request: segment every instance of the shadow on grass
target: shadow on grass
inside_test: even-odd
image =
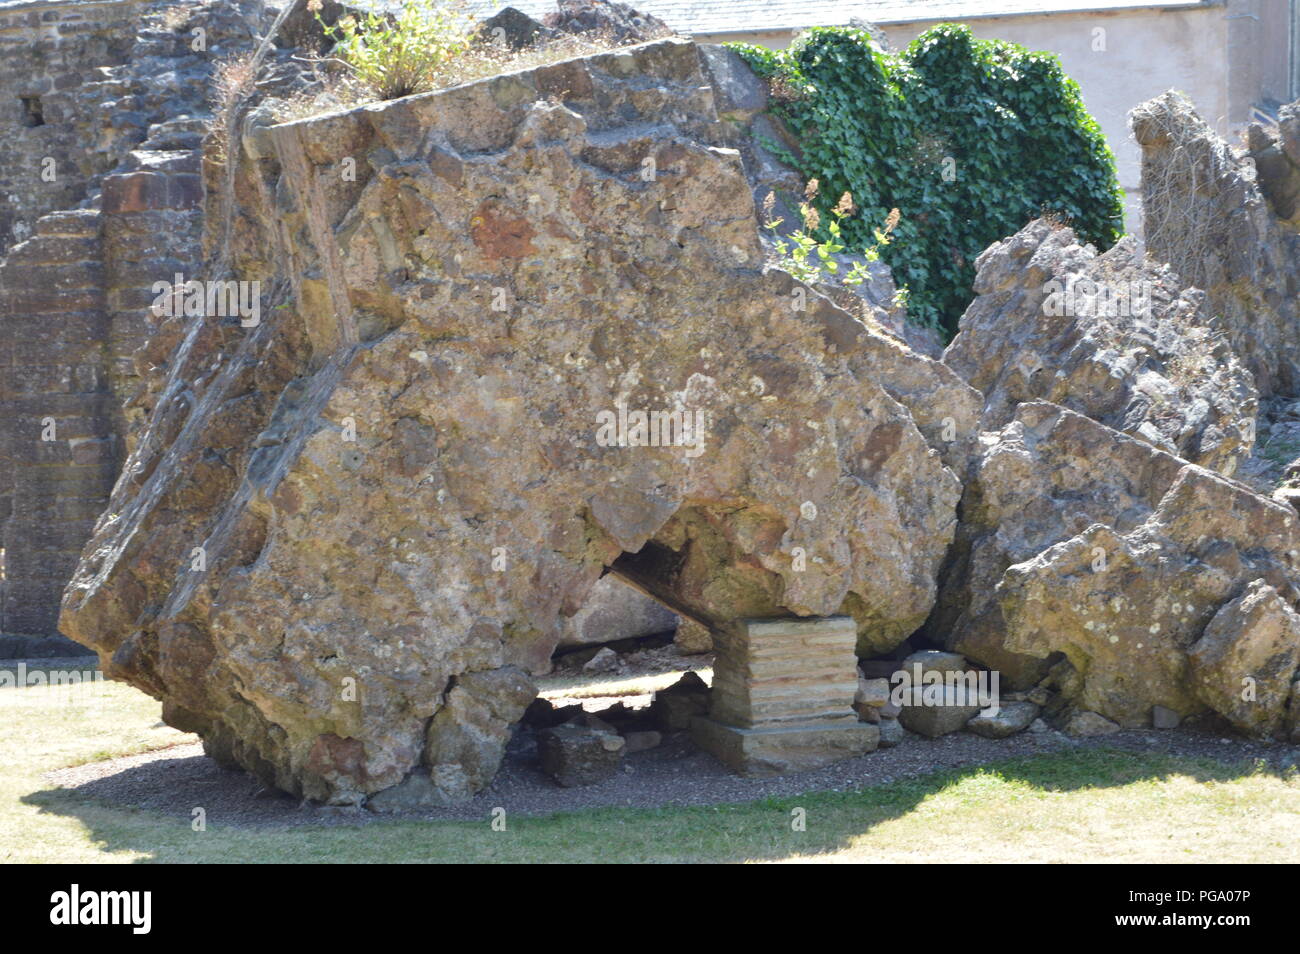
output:
[[[878,825],[910,815],[926,800],[960,784],[983,777],[1027,786],[1032,794],[1115,788],[1182,775],[1200,782],[1226,782],[1254,775],[1277,776],[1270,768],[1244,763],[1231,764],[1202,758],[1089,747],[941,771],[849,792],[817,792],[750,802],[688,807],[642,808],[605,807],[533,817],[511,816],[504,831],[494,831],[488,821],[389,820],[363,815],[329,824],[275,825],[270,816],[295,814],[292,804],[269,805],[263,824],[223,826],[198,834],[173,811],[168,816],[145,808],[124,809],[119,798],[106,804],[108,777],[71,790],[54,789],[28,794],[22,800],[46,813],[75,817],[85,825],[91,839],[106,852],[141,852],[144,861],[333,862],[730,862],[811,856],[843,850]],[[119,785],[137,785],[143,766],[113,775]],[[804,831],[795,831],[791,823],[795,809],[803,809],[809,821]],[[937,837],[973,836],[957,819],[952,832],[935,831]],[[1032,812],[1030,805],[1006,803],[1006,811]],[[992,789],[985,795],[973,790],[972,799],[998,799]]]

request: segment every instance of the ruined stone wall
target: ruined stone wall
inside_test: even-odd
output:
[[[116,470],[106,363],[108,319],[105,307],[98,212],[88,210],[49,215],[38,221],[36,236],[16,247],[0,270],[0,523],[0,544],[5,554],[5,577],[0,586],[0,632],[41,637],[54,633],[59,595],[103,505]]]
[[[130,153],[123,170],[105,177],[98,207],[51,213],[36,220],[33,236],[15,246],[0,266],[0,544],[5,556],[5,577],[0,583],[0,632],[17,641],[8,652],[35,653],[56,648],[58,602],[80,551],[106,503],[127,449],[128,419],[139,414],[129,403],[138,386],[134,355],[157,327],[150,307],[156,295],[154,284],[180,273],[190,277],[201,258],[202,190],[197,120],[160,126],[141,148]]]
[[[0,585],[0,654],[22,656],[68,649],[55,635],[60,593],[129,450],[131,426],[145,413],[132,398],[140,387],[135,354],[157,329],[151,309],[160,282],[201,278],[203,204],[202,151],[215,69],[231,53],[250,50],[266,11],[253,2],[180,5],[136,0],[0,4],[0,88],[16,94],[0,101],[0,343],[0,543],[4,570]]]
[[[64,645],[56,635],[58,600],[79,552],[104,505],[121,462],[122,400],[130,392],[130,356],[147,333],[140,320],[142,302],[135,285],[145,280],[150,245],[175,241],[179,255],[190,254],[180,222],[142,219],[142,206],[181,204],[133,186],[128,176],[103,177],[121,163],[140,164],[140,154],[129,151],[147,134],[151,115],[129,109],[133,76],[123,65],[139,47],[146,4],[130,2],[29,4],[0,8],[0,70],[18,96],[0,104],[0,174],[8,201],[0,214],[0,326],[0,547],[4,555],[4,579],[0,581],[0,628],[8,654],[42,654]],[[189,208],[198,208],[201,187],[187,195]],[[98,193],[107,180],[108,202]]]
[[[46,213],[75,206],[86,197],[93,179],[111,169],[121,157],[113,147],[113,123],[104,122],[104,137],[88,135],[91,126],[101,123],[100,105],[111,97],[112,80],[103,69],[124,63],[136,38],[136,30],[144,3],[140,0],[66,0],[62,2],[0,3],[0,257],[11,245],[34,234],[35,221]],[[129,123],[130,116],[117,117],[118,130]]]
[[[763,114],[766,94],[725,55],[675,38],[542,66],[431,93],[275,125],[252,114],[229,151],[234,186],[207,162],[206,245],[226,252],[235,279],[262,284],[264,320],[250,326],[209,313],[168,319],[155,328],[118,386],[113,326],[134,316],[145,281],[170,262],[157,230],[194,227],[193,162],[159,128],[105,184],[98,220],[101,319],[110,325],[93,394],[125,394],[125,378],[138,374],[141,428],[64,597],[61,625],[99,653],[106,672],[160,698],[167,723],[202,735],[209,754],[298,796],[352,805],[414,786],[445,803],[485,787],[570,618],[609,571],[714,630],[733,619],[836,616],[867,664],[918,637],[996,669],[1051,719],[1138,726],[1185,718],[1225,720],[1240,731],[1297,738],[1300,648],[1300,523],[1294,511],[1229,478],[1251,449],[1260,368],[1282,383],[1296,379],[1290,353],[1262,354],[1265,345],[1295,341],[1290,315],[1205,311],[1207,297],[1127,243],[1099,257],[1058,224],[1039,220],[980,256],[977,299],[942,362],[929,359],[773,264],[756,221],[755,191],[784,178],[740,134]],[[727,701],[798,673],[833,684],[850,661],[848,641],[837,638],[828,669],[810,652],[773,651],[764,672],[761,642],[720,648],[742,685],[721,672],[719,716],[759,722]],[[599,434],[619,410],[701,413],[708,439],[674,443]],[[1066,314],[1047,308],[1049,279],[1088,278]],[[1098,309],[1116,286],[1147,288],[1138,311]],[[1230,692],[1249,678],[1266,687],[1265,705],[1242,712]],[[818,707],[848,722],[846,679]],[[1270,261],[1259,269],[1283,305],[1295,297]],[[84,291],[76,268],[50,276]]]
[[[107,137],[88,135],[109,81],[103,68],[122,64],[135,39],[135,19],[142,4],[131,1],[0,4],[0,257],[0,467],[0,554],[4,562],[0,585],[0,633],[6,634],[5,650],[16,655],[56,650],[56,611],[59,595],[110,489],[116,466],[107,389],[108,318],[105,307],[99,216],[94,210],[49,214],[84,202],[95,178],[118,162]]]

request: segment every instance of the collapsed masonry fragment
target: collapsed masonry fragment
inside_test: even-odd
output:
[[[742,617],[850,615],[859,645],[888,650],[917,628],[933,606],[937,568],[952,537],[960,482],[942,458],[936,410],[908,411],[918,380],[974,397],[950,372],[867,328],[765,263],[752,197],[738,153],[711,144],[717,122],[708,75],[695,44],[673,39],[268,130],[275,156],[242,163],[233,259],[241,276],[278,290],[268,321],[253,329],[192,318],[154,388],[156,408],[66,595],[63,628],[105,655],[112,673],[164,698],[169,721],[201,732],[213,754],[310,798],[349,802],[396,784],[423,764],[434,777],[481,778],[441,736],[458,685],[504,667],[539,671],[555,649],[561,614],[576,611],[606,566],[710,625]],[[707,448],[599,446],[598,415],[621,408],[702,410]],[[478,706],[487,721],[507,727],[514,707]],[[204,547],[206,570],[190,569],[194,546]],[[654,157],[655,177],[642,177],[643,157]],[[352,157],[357,182],[339,174]],[[973,422],[976,403],[956,409]]]

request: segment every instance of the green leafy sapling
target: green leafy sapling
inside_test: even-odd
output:
[[[816,178],[809,180],[804,191],[804,200],[799,207],[803,227],[785,236],[777,234],[774,240],[780,266],[797,279],[809,285],[824,281],[824,275],[835,275],[840,267],[834,256],[846,249],[843,239],[843,221],[857,212],[851,194],[845,191],[831,211],[831,218],[825,224],[826,239],[817,239],[816,234],[822,225],[821,216],[813,203],[821,186]],[[869,264],[879,260],[881,247],[889,244],[900,219],[900,211],[896,208],[890,211],[883,228],[874,228],[875,243],[863,248],[863,261],[855,261],[841,280],[844,284],[858,285],[870,277]],[[776,195],[769,191],[762,204],[765,228],[775,232],[785,220],[780,217],[773,217]]]

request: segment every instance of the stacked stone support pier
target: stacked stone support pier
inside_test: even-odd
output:
[[[740,620],[715,634],[716,655],[711,705],[708,717],[699,717],[691,724],[694,741],[732,769],[746,776],[765,776],[810,769],[870,751],[878,745],[879,731],[876,726],[859,722],[852,705],[857,684],[856,627],[851,617],[840,616],[809,619]]]

